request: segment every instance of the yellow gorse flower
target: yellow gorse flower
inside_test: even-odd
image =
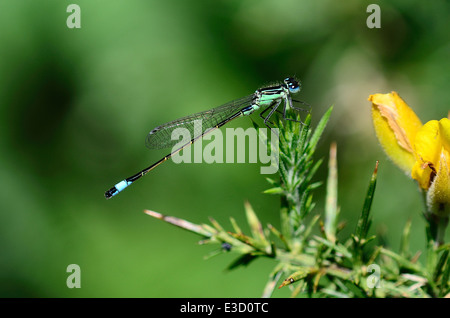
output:
[[[372,101],[372,115],[375,131],[380,142],[385,151],[394,162],[398,166],[407,173],[410,173],[412,168],[415,163],[414,149],[413,148],[417,133],[422,126],[420,119],[416,115],[400,97],[395,91],[389,94],[377,94],[369,96],[369,101]]]
[[[372,119],[378,139],[386,153],[395,164],[417,181],[420,187],[426,192],[428,212],[444,217],[450,215],[450,121],[447,117],[440,120],[432,120],[423,125],[420,120],[412,110],[395,91],[388,94],[375,94],[368,97],[372,104]]]

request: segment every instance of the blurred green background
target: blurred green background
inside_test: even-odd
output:
[[[447,116],[450,99],[450,37],[448,29],[450,6],[448,1],[335,1],[266,0],[168,1],[130,0],[62,1],[0,0],[0,175],[0,297],[259,297],[274,263],[266,258],[230,272],[224,270],[236,256],[230,253],[204,261],[203,256],[214,250],[214,246],[197,246],[198,237],[145,215],[142,210],[149,209],[200,223],[212,216],[227,227],[231,215],[244,227],[244,201],[248,199],[264,223],[278,224],[279,198],[262,193],[268,186],[257,164],[183,164],[166,163],[113,199],[106,201],[102,193],[117,182],[156,161],[168,151],[149,151],[144,145],[145,136],[155,126],[182,116],[201,111],[249,94],[261,86],[293,74],[303,81],[303,90],[298,98],[312,105],[313,123],[333,104],[334,110],[316,156],[327,158],[330,142],[337,141],[339,172],[339,202],[343,219],[348,221],[343,237],[352,231],[362,206],[367,185],[376,160],[380,160],[378,185],[373,206],[373,232],[383,235],[383,243],[398,249],[401,230],[408,219],[413,219],[411,248],[413,252],[425,247],[421,204],[416,185],[390,162],[377,143],[371,121],[369,94],[398,91],[424,122]],[[375,2],[381,6],[381,29],[368,29],[366,6]],[[81,29],[68,29],[66,8],[72,2],[81,7]],[[69,289],[66,285],[68,264],[78,264],[81,269],[81,289]],[[315,194],[317,213],[324,213],[324,190],[322,186]],[[251,120],[242,117],[228,127],[251,127]],[[315,179],[325,179],[327,172],[325,163]],[[288,289],[275,291],[274,297],[287,297]]]

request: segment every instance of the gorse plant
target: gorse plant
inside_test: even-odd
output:
[[[273,259],[274,267],[262,292],[262,297],[270,297],[279,288],[285,287],[291,289],[291,296],[312,297],[440,297],[449,295],[450,262],[449,257],[450,245],[446,244],[437,245],[429,243],[427,263],[424,267],[418,261],[419,253],[411,257],[409,247],[410,223],[406,224],[402,237],[402,244],[399,253],[375,244],[374,236],[368,236],[371,223],[371,207],[376,187],[378,162],[374,162],[375,166],[373,174],[369,179],[366,197],[361,199],[362,207],[356,227],[350,237],[342,238],[339,232],[346,224],[339,221],[336,145],[331,144],[328,165],[328,174],[324,207],[324,215],[318,214],[315,208],[317,203],[313,200],[313,191],[323,183],[312,180],[323,161],[314,159],[316,147],[332,112],[332,107],[323,116],[314,130],[311,127],[311,115],[307,116],[303,122],[279,119],[274,124],[279,130],[279,161],[278,178],[266,178],[270,185],[265,194],[280,196],[280,227],[269,224],[264,226],[249,202],[245,202],[245,211],[250,233],[244,233],[233,217],[230,217],[231,230],[227,230],[215,220],[210,217],[210,224],[194,224],[188,221],[147,210],[147,214],[202,236],[201,244],[217,244],[221,247],[212,255],[227,251],[237,254],[237,258],[228,268],[233,269],[241,265],[246,265],[260,257],[267,257]]]

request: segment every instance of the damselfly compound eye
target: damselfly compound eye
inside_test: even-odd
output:
[[[301,88],[301,85],[296,79],[289,77],[284,80],[284,81],[288,88],[290,92],[291,93],[295,94],[295,93],[299,92]]]

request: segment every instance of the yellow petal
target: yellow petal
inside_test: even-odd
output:
[[[424,125],[419,131],[416,136],[416,139],[414,145],[414,151],[416,155],[416,159],[425,162],[429,162],[436,166],[439,162],[442,148],[443,147],[439,124],[439,122],[435,120],[431,120]]]
[[[417,133],[422,126],[421,121],[411,109],[401,98],[395,91],[389,94],[375,94],[368,97],[372,104],[372,117],[376,133],[379,140],[386,153],[394,163],[407,173],[410,174],[416,160],[412,150]]]
[[[414,144],[414,151],[417,161],[412,170],[412,178],[417,180],[423,189],[428,189],[432,180],[439,169],[440,157],[442,148],[442,144],[440,135],[439,122],[434,120],[428,122],[417,132]]]
[[[450,152],[450,119],[446,118],[444,118],[439,121],[439,127],[442,138],[442,142],[444,147],[446,150],[446,151]]]
[[[433,213],[439,216],[445,217],[450,214],[450,167],[449,169],[450,161],[450,156],[448,152],[443,149],[440,158],[439,166],[440,168],[437,173],[427,193],[427,202],[429,210]]]
[[[434,176],[434,174],[433,170],[430,166],[419,161],[418,160],[412,168],[411,177],[414,179],[418,181],[419,185],[422,189],[428,189],[430,185],[432,176]]]

